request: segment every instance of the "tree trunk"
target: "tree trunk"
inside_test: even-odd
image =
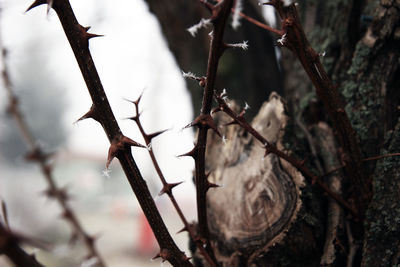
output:
[[[364,221],[355,221],[350,214],[316,187],[305,181],[300,174],[287,163],[273,155],[263,158],[263,146],[237,126],[228,126],[221,130],[228,140],[225,145],[218,136],[211,136],[207,152],[210,178],[223,187],[210,190],[208,194],[209,225],[217,258],[225,266],[397,266],[400,262],[400,159],[394,156],[364,161],[365,183],[372,185],[373,193]],[[400,0],[328,0],[299,2],[299,8],[306,31],[314,49],[318,52],[327,54],[322,61],[328,73],[341,92],[352,124],[358,135],[364,159],[380,155],[400,152],[400,73],[399,69],[400,31]],[[237,100],[241,106],[245,100],[253,107],[253,115],[258,112],[252,125],[267,138],[299,159],[304,159],[306,166],[319,175],[331,171],[342,164],[341,149],[335,142],[335,130],[331,128],[323,107],[316,97],[308,78],[290,51],[282,49],[282,64],[285,75],[280,74],[273,58],[273,43],[267,32],[257,29],[254,25],[243,23],[242,31],[230,33],[226,39],[238,41],[249,39],[254,51],[240,52],[234,51],[222,57],[218,88],[226,87],[230,98]],[[204,32],[193,40],[184,30],[208,15],[199,3],[175,0],[166,5],[154,0],[148,0],[151,10],[158,16],[170,47],[182,69],[201,75],[205,72],[208,46],[207,36]],[[339,170],[322,179],[330,188],[347,199],[353,189],[351,183]],[[188,82],[193,94],[195,111],[199,109],[200,89]],[[268,103],[261,106],[262,100],[274,89],[284,96],[285,102],[276,94],[272,94]],[[253,5],[248,5],[244,12],[256,17],[259,12],[255,10]],[[227,119],[222,116],[216,118],[222,126]],[[196,254],[197,262],[201,265],[201,256]],[[273,62],[269,68],[265,62]],[[283,91],[280,85],[283,76]],[[285,107],[288,114],[283,113]]]
[[[229,26],[225,37],[225,43],[240,43],[248,40],[249,47],[246,52],[239,49],[232,49],[224,54],[220,62],[220,69],[217,81],[216,89],[221,90],[226,87],[230,97],[236,100],[242,105],[246,102],[252,107],[247,114],[250,118],[255,116],[261,105],[272,91],[283,93],[281,74],[277,63],[274,46],[274,41],[269,33],[241,19],[242,26],[236,31]],[[163,32],[171,51],[175,57],[178,65],[184,72],[191,72],[199,76],[205,76],[207,63],[210,40],[208,34],[212,28],[201,29],[195,37],[191,36],[187,29],[200,21],[201,18],[209,18],[212,14],[198,1],[173,0],[168,2],[157,0],[146,0],[151,12],[155,14],[159,21]],[[195,114],[200,111],[203,90],[197,82],[189,80],[187,85],[192,97]],[[262,20],[259,10],[255,9],[254,5],[244,2],[244,9],[247,14],[257,19]]]

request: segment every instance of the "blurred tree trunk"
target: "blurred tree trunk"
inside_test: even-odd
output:
[[[239,49],[229,49],[221,59],[216,88],[218,90],[226,89],[230,98],[237,100],[243,106],[246,101],[251,107],[247,114],[249,117],[253,117],[261,105],[273,90],[283,94],[281,74],[277,63],[274,46],[274,42],[270,34],[246,21],[241,20],[242,25],[235,31],[229,26],[225,36],[225,43],[240,43],[248,40],[249,47],[247,51]],[[208,53],[210,41],[208,34],[212,28],[201,28],[195,38],[186,30],[200,21],[201,18],[210,18],[210,12],[198,1],[192,1],[172,0],[167,2],[158,0],[146,0],[151,12],[155,14],[158,19],[170,49],[182,71],[191,72],[199,76],[206,76]],[[187,84],[192,96],[195,115],[200,111],[203,91],[196,81],[188,80]],[[246,14],[263,21],[259,10],[255,9],[254,5],[244,2],[244,9]]]
[[[287,214],[283,213],[285,226],[278,228],[260,221],[259,226],[264,227],[264,235],[257,231],[257,237],[227,237],[222,234],[223,229],[212,229],[219,258],[228,266],[397,266],[400,262],[400,161],[397,156],[365,162],[366,183],[372,182],[373,196],[363,223],[365,229],[353,229],[351,217],[333,201],[328,198],[317,188],[307,183],[300,190],[301,207],[284,209]],[[364,158],[391,153],[400,152],[400,67],[400,0],[337,0],[315,1],[299,1],[299,9],[307,35],[316,51],[326,54],[322,61],[328,73],[341,92],[351,121],[358,134]],[[245,100],[252,106],[251,118],[255,116],[262,103],[271,91],[278,91],[286,100],[289,118],[281,143],[299,159],[305,159],[308,166],[317,173],[326,172],[341,165],[340,150],[334,143],[334,129],[330,129],[324,109],[315,96],[311,83],[298,62],[288,50],[282,49],[282,65],[285,75],[281,74],[275,60],[274,43],[268,33],[244,21],[237,32],[229,29],[226,38],[230,42],[249,40],[249,51],[233,50],[223,56],[217,89],[227,88],[228,95],[242,105]],[[197,1],[172,0],[167,3],[155,0],[147,0],[151,10],[158,18],[172,52],[182,70],[192,72],[200,76],[205,74],[209,41],[206,30],[202,30],[195,39],[185,30],[209,14]],[[234,137],[241,145],[234,146],[237,159],[229,168],[240,168],[235,171],[227,171],[234,181],[241,179],[247,182],[236,186],[254,192],[255,188],[262,200],[237,199],[232,198],[230,207],[241,207],[246,200],[247,209],[259,211],[259,207],[279,205],[278,200],[274,201],[266,184],[260,183],[259,174],[254,183],[250,183],[255,168],[262,168],[267,173],[265,166],[252,165],[250,169],[239,164],[250,159],[256,161],[260,157],[252,155],[255,142],[237,129]],[[219,139],[211,137],[208,167],[212,170],[227,170],[227,162],[219,159],[223,149]],[[334,176],[326,177],[324,181],[345,197],[353,190],[347,179],[337,172]],[[189,82],[196,114],[200,107],[202,89],[193,82]],[[283,163],[269,157],[275,173],[282,178]],[[246,4],[244,12],[259,19],[259,12],[254,5]],[[362,239],[355,239],[353,235],[356,230],[362,233]],[[293,187],[286,184],[279,190],[288,190],[293,193]],[[217,205],[210,201],[210,210],[219,210]],[[243,229],[242,233],[251,232],[257,222],[253,222],[251,229]],[[223,216],[219,213],[209,217],[215,220]],[[219,190],[229,190],[225,186]]]

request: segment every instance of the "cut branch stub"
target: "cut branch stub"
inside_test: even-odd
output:
[[[265,148],[258,143],[253,136],[245,137],[246,133],[240,129],[239,124],[231,127],[224,127],[221,131],[227,138],[226,144],[220,144],[215,134],[210,134],[211,143],[207,146],[207,167],[214,169],[208,179],[212,183],[223,184],[218,190],[212,190],[207,193],[207,212],[211,236],[218,240],[216,247],[218,258],[226,266],[232,266],[238,254],[245,259],[256,257],[268,251],[273,244],[282,240],[291,224],[296,218],[301,205],[300,194],[300,185],[303,181],[303,176],[292,167],[289,171],[277,155],[271,154],[264,158]],[[253,121],[252,126],[261,134],[279,145],[286,119],[282,102],[274,99],[263,105],[259,113]],[[222,123],[230,118],[219,113],[217,119]]]
[[[132,146],[146,148],[146,146],[142,145],[123,135],[121,135],[115,139],[111,144],[108,153],[106,168],[108,168],[112,160],[116,157],[118,157],[120,152],[127,149]]]

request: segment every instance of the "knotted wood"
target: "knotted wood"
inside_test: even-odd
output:
[[[266,251],[277,242],[281,240],[292,221],[294,221],[301,204],[299,187],[303,182],[303,176],[293,168],[273,154],[264,157],[265,150],[261,144],[236,125],[224,127],[220,130],[226,138],[226,144],[217,135],[212,134],[208,148],[208,168],[212,171],[208,181],[221,185],[221,188],[211,189],[207,195],[209,226],[213,240],[219,240],[214,244],[219,258],[226,266],[235,266],[236,255],[243,255],[249,259]],[[284,106],[281,99],[276,93],[272,93],[268,102],[264,103],[252,123],[253,127],[257,130],[271,142],[279,146],[287,118],[284,114]],[[217,119],[220,125],[231,121],[225,115],[219,114]]]

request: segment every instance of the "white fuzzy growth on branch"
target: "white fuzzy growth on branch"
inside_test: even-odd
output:
[[[199,23],[194,25],[187,29],[192,36],[195,37],[199,29],[206,27],[211,25],[211,21],[210,19],[206,19],[202,18]]]
[[[237,30],[240,25],[241,25],[240,20],[240,14],[238,13],[242,12],[243,9],[242,0],[236,0],[235,7],[232,17],[232,21],[231,26],[232,24],[233,29]]]
[[[248,41],[243,41],[242,43],[230,44],[229,45],[230,47],[235,48],[240,48],[244,50],[247,50],[248,48]]]
[[[281,45],[284,46],[286,41],[286,34],[287,33],[283,34],[281,38],[276,41]]]
[[[182,74],[183,78],[187,78],[195,80],[199,80],[200,78],[196,76],[196,75],[191,72],[187,72],[187,73],[183,71],[182,70]]]

